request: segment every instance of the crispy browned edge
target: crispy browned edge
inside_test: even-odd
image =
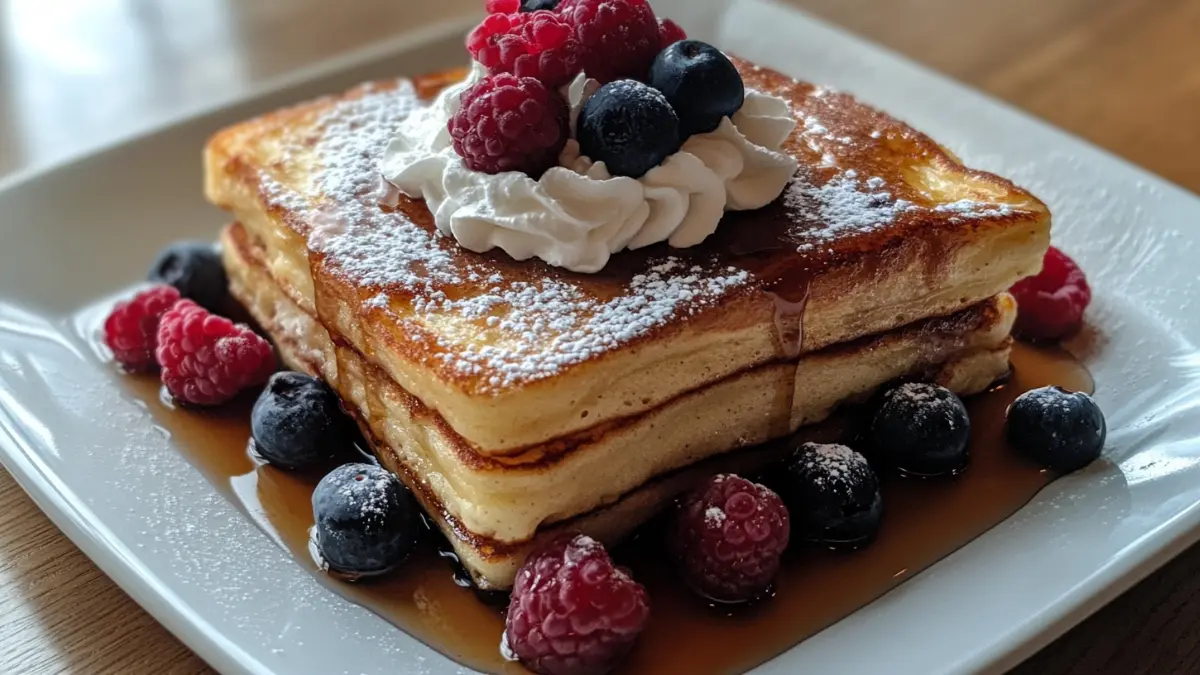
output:
[[[447,441],[461,463],[475,471],[514,471],[533,472],[546,470],[587,445],[601,441],[604,437],[620,429],[639,422],[645,415],[637,415],[606,421],[581,431],[521,449],[518,453],[494,457],[479,453],[473,444],[453,429],[438,412],[397,386],[405,407],[410,411],[413,418],[426,426],[436,428]],[[987,300],[948,316],[931,318],[882,335],[869,336],[832,346],[805,357],[846,355],[880,348],[886,344],[920,335],[944,336],[951,339],[996,323],[1002,318],[993,301]],[[260,245],[252,241],[244,228],[235,222],[229,232],[238,250],[238,255],[269,275]],[[651,414],[728,379],[744,376],[747,371],[742,371],[705,385],[698,390],[685,391],[665,401],[646,414]],[[363,356],[363,363],[379,381],[391,380],[390,375]],[[337,347],[350,350],[362,356],[355,347],[335,332],[329,331],[330,337]],[[782,360],[759,365],[755,368],[767,368],[787,361]],[[324,325],[318,317],[309,315],[316,324]]]
[[[866,135],[869,129],[880,129],[887,147],[897,151],[891,159],[909,158],[955,171],[1027,200],[1034,211],[1016,211],[1008,216],[951,223],[951,216],[904,221],[843,246],[833,246],[818,260],[810,262],[806,273],[813,281],[812,295],[833,303],[879,271],[880,264],[920,255],[934,267],[951,249],[986,232],[1007,229],[1019,223],[1028,223],[1032,237],[1047,226],[1029,215],[1044,218],[1049,213],[1039,200],[1007,179],[966,167],[929,137],[843,93],[827,93],[819,97],[810,96],[815,86],[786,77],[776,71],[737,61],[747,85],[789,98],[795,107],[820,106],[823,122],[839,133]],[[274,112],[218,132],[210,139],[208,151],[223,157],[222,170],[244,184],[255,186],[269,214],[301,238],[307,235],[311,226],[302,215],[273,203],[260,181],[259,166],[251,149],[244,153],[233,151],[238,139],[290,132],[314,120],[339,102],[398,87],[398,80],[364,84],[338,96],[330,96]],[[727,294],[719,304],[681,309],[676,318],[621,345],[625,353],[651,341],[667,340],[686,330],[713,330],[771,319],[772,307],[759,288],[750,283]],[[436,337],[417,323],[404,321],[391,329],[372,331],[394,354],[436,374],[439,379],[468,395],[486,398],[497,394],[486,382],[487,377],[462,373],[437,357]],[[315,286],[360,306],[364,325],[390,322],[381,309],[361,306],[363,301],[387,289],[352,282],[316,258],[310,261]],[[509,277],[544,276],[553,277],[571,274],[533,261],[517,263],[491,254],[487,258]],[[426,99],[463,76],[463,70],[453,70],[413,79],[419,95]],[[863,154],[860,173],[888,177],[899,170],[899,163],[889,169]],[[598,367],[618,352],[610,351],[565,368],[558,374]],[[410,202],[403,210],[415,220],[427,222],[432,218],[421,202]],[[512,389],[559,386],[555,377],[513,384]],[[793,135],[786,148],[798,155],[805,151],[799,138]],[[304,142],[317,143],[317,136],[308,136]],[[597,275],[597,284],[609,284]]]

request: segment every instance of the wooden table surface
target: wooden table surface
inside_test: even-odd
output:
[[[225,97],[262,79],[384,37],[462,1],[418,2],[404,0],[73,0],[16,0],[0,5],[0,175],[36,165],[131,132],[167,114]],[[798,5],[1027,110],[1186,187],[1200,193],[1200,6],[1200,0],[789,0]],[[7,474],[0,470],[0,673],[179,674],[213,672],[127,597],[42,515]],[[1200,673],[1200,573],[1200,547],[1193,548],[1017,669],[1017,675]]]

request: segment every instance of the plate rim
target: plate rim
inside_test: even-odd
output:
[[[222,632],[198,614],[129,551],[98,516],[43,463],[29,441],[6,423],[5,415],[0,415],[0,464],[55,527],[130,598],[213,669],[228,675],[280,675],[231,641]],[[207,102],[168,114],[148,125],[78,149],[46,163],[34,165],[0,176],[0,195],[16,191],[44,177],[240,105],[245,105],[351,70],[367,67],[395,56],[464,34],[478,23],[478,11],[457,14],[265,79],[240,92],[219,96]],[[9,388],[0,380],[0,387]]]
[[[0,459],[19,485],[56,526],[140,606],[217,671],[227,673],[270,675],[276,673],[226,638],[224,634],[182,602],[167,585],[142,565],[136,554],[124,547],[102,520],[39,459],[33,439],[24,438],[0,416]],[[1200,503],[1191,504],[1104,565],[1079,581],[1068,593],[1043,606],[1037,617],[992,642],[971,660],[947,665],[955,671],[970,672],[1012,668],[1050,643],[1200,540]],[[474,14],[452,17],[271,78],[244,90],[165,117],[148,126],[78,150],[46,164],[28,167],[0,178],[0,193],[18,190],[37,179],[227,109],[259,100],[317,80],[369,65],[465,31],[477,19]],[[1076,135],[1062,132],[1167,187],[1195,196],[1193,192]],[[870,46],[930,75],[962,87],[967,86],[885,47],[869,42]],[[803,11],[805,19],[861,44],[866,40]],[[972,87],[971,91],[1044,127],[1050,124]]]
[[[152,572],[143,565],[135,554],[122,545],[103,521],[60,481],[54,472],[45,466],[28,442],[3,423],[5,418],[0,417],[0,458],[13,479],[54,525],[139,606],[210,666],[219,672],[240,675],[278,675],[240,647],[195,612]]]

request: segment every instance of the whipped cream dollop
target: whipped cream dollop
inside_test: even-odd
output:
[[[715,231],[725,211],[759,209],[778,197],[797,170],[797,160],[779,150],[797,124],[786,100],[747,88],[743,107],[711,132],[690,136],[678,151],[638,179],[611,175],[603,162],[594,162],[581,154],[579,144],[571,137],[560,154],[559,166],[550,168],[537,180],[519,172],[488,174],[468,169],[453,148],[447,124],[458,109],[461,94],[487,75],[477,63],[467,80],[444,90],[432,104],[415,112],[402,123],[380,163],[383,177],[407,196],[425,199],[439,231],[455,238],[461,246],[482,253],[498,246],[517,261],[535,257],[572,271],[590,273],[603,269],[612,254],[626,248],[634,249],[665,241],[677,249],[697,245]],[[571,108],[571,130],[584,102],[599,88],[597,83],[582,76],[563,89]]]

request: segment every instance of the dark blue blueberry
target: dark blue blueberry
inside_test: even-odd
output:
[[[967,411],[961,399],[948,389],[934,384],[913,382],[898,385],[883,392],[868,431],[869,440],[877,459],[907,475],[932,476],[955,474],[965,469],[969,459],[968,448],[971,427]]]
[[[1069,472],[1085,467],[1100,456],[1106,440],[1106,421],[1102,412],[1091,397],[1081,392],[1069,392],[1059,387],[1052,386],[1031,390],[1021,395],[1010,405],[1006,419],[1006,435],[1010,445],[1042,464],[1058,471]]]
[[[350,577],[376,575],[390,571],[404,561],[415,547],[422,529],[419,508],[412,496],[395,475],[383,468],[367,464],[346,464],[335,469],[320,481],[313,493],[312,500],[315,523],[314,540],[322,558],[331,571]]]
[[[577,134],[581,152],[595,162],[603,161],[612,175],[638,178],[660,164],[680,147],[679,120],[662,93],[642,83],[632,80],[619,80],[602,86],[584,105],[579,116]]]
[[[662,92],[679,117],[682,137],[716,130],[723,117],[730,117],[742,107],[745,94],[744,83],[738,70],[722,52],[709,44],[694,40],[683,40],[670,45],[660,53],[652,64],[648,81],[650,86]]]
[[[560,4],[561,0],[521,0],[521,12],[531,12],[543,10],[553,11]]]
[[[862,455],[843,445],[825,445],[806,443],[793,451],[784,463],[783,470],[773,483],[788,508],[796,537],[839,550],[855,550],[871,542],[877,533],[882,517],[882,504],[878,479]]]
[[[273,375],[255,403],[251,416],[251,430],[256,452],[271,464],[287,469],[304,469],[327,466],[336,459],[349,457],[356,437],[349,418],[342,412],[337,395],[322,380],[297,372],[280,372]]]
[[[168,284],[178,289],[181,295],[214,312],[223,313],[228,296],[228,279],[218,251],[212,243],[184,241],[172,244],[160,252],[151,266],[148,277],[151,282]]]

